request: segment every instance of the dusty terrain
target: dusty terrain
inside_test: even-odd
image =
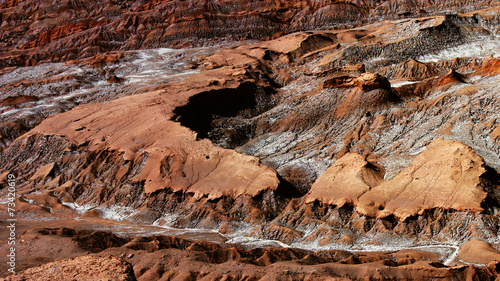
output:
[[[497,262],[491,262],[485,267],[476,267],[457,264],[447,268],[437,261],[439,254],[414,249],[385,252],[352,252],[337,250],[312,251],[297,249],[264,248],[250,249],[235,245],[221,245],[210,242],[193,242],[180,238],[156,235],[147,237],[120,238],[109,232],[76,230],[68,228],[40,228],[27,231],[19,235],[23,242],[20,246],[20,251],[30,251],[25,261],[30,268],[20,274],[9,276],[3,280],[216,280],[224,279],[229,280],[340,280],[364,279],[368,275],[374,279],[385,278],[427,280],[431,278],[442,278],[450,280],[486,280],[497,276]],[[58,254],[58,261],[52,263],[54,251],[65,249]],[[53,240],[58,241],[55,248]]]
[[[105,5],[77,1],[28,4],[22,1],[5,1],[0,5],[1,39],[0,72],[0,171],[2,223],[8,224],[8,177],[16,186],[17,275],[7,277],[8,229],[0,230],[1,276],[11,280],[57,280],[95,278],[106,280],[288,280],[411,279],[482,280],[498,278],[500,205],[500,3],[493,1],[444,1],[437,5],[428,2],[363,1],[349,2],[212,1],[195,4],[189,1],[109,2]]]

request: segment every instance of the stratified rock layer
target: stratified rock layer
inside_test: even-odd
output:
[[[18,196],[14,201],[22,219],[68,219],[77,223],[114,220],[144,228],[172,227],[210,230],[223,242],[251,245],[288,245],[308,249],[391,250],[427,246],[447,253],[432,258],[441,263],[416,262],[400,256],[369,264],[358,256],[335,251],[335,261],[301,250],[255,250],[244,252],[156,237],[128,239],[112,237],[88,251],[113,251],[109,246],[122,247],[124,242],[137,251],[158,252],[166,245],[177,244],[175,252],[190,266],[197,260],[196,271],[180,266],[166,270],[157,254],[135,261],[136,275],[146,279],[204,277],[210,268],[203,263],[232,263],[238,255],[247,257],[234,263],[243,269],[254,268],[254,278],[278,279],[278,268],[292,271],[300,264],[333,261],[333,265],[313,267],[327,274],[337,272],[339,278],[373,277],[416,278],[494,278],[497,266],[445,268],[443,264],[457,264],[455,248],[473,239],[495,239],[500,233],[499,151],[500,115],[498,56],[498,6],[465,14],[408,18],[417,7],[432,5],[424,1],[402,11],[393,2],[367,3],[287,3],[277,10],[278,3],[262,1],[258,4],[215,2],[199,7],[184,1],[109,4],[97,10],[89,21],[51,30],[53,16],[25,18],[14,10],[24,2],[4,2],[7,13],[2,13],[2,27],[15,29],[12,17],[20,20],[31,32],[10,33],[6,53],[2,52],[4,66],[29,66],[1,69],[0,182],[4,187],[10,174],[14,174]],[[126,50],[186,43],[186,38],[239,38],[243,29],[252,39],[339,21],[348,25],[362,22],[370,15],[388,16],[380,9],[401,12],[402,20],[375,22],[352,28],[300,32],[261,42],[246,42],[192,49]],[[59,24],[74,16],[67,9],[85,15],[93,3],[64,3]],[[162,15],[171,13],[173,5],[179,3],[175,21],[165,22]],[[212,253],[184,257],[186,248]],[[42,3],[36,4],[27,14],[49,9]],[[464,245],[462,257],[474,263],[468,255],[471,246]],[[246,30],[233,25],[235,19],[242,19]],[[479,245],[490,253],[489,259],[496,257],[493,249]],[[123,9],[130,11],[125,22],[121,22]],[[212,31],[223,24],[227,28],[216,34]],[[298,271],[297,279],[313,277]],[[282,265],[283,258],[298,264]],[[5,214],[8,205],[0,203],[0,208]],[[473,2],[462,3],[465,8],[477,4]],[[102,236],[93,234],[86,238],[94,240]],[[263,25],[267,34],[258,33]],[[247,277],[238,273],[234,279]],[[259,266],[272,268],[259,271]],[[353,21],[345,19],[357,14]],[[91,19],[101,17],[97,24]]]
[[[383,217],[393,215],[403,220],[410,216],[422,213],[426,210],[438,208],[443,209],[466,210],[478,212],[483,210],[481,205],[487,194],[481,186],[481,177],[485,174],[484,163],[481,158],[470,148],[457,141],[438,139],[429,144],[425,151],[418,155],[410,165],[393,178],[363,194],[360,199],[357,210],[363,215]]]
[[[118,2],[74,1],[5,1],[0,6],[1,45],[0,67],[8,66],[35,65],[41,61],[57,62],[90,57],[109,51],[200,44],[211,44],[214,40],[249,39],[260,39],[280,34],[317,28],[348,26],[386,18],[410,17],[441,14],[450,9],[463,12],[493,5],[496,1],[441,1],[437,8],[434,2],[428,1],[394,3],[394,1],[379,1],[313,2],[300,0],[292,1],[228,1],[224,0],[187,2],[182,0],[141,2],[132,0]]]

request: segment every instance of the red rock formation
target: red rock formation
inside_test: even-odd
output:
[[[483,239],[496,237],[500,202],[497,152],[499,148],[497,59],[468,51],[481,37],[494,44],[498,27],[497,8],[466,14],[376,22],[350,29],[300,32],[281,37],[275,35],[308,28],[365,23],[371,15],[406,17],[425,13],[441,13],[429,3],[355,2],[271,2],[214,1],[201,4],[183,1],[123,2],[117,3],[57,2],[56,8],[41,2],[26,3],[11,1],[2,3],[1,64],[28,67],[3,69],[0,75],[2,89],[0,183],[5,185],[8,173],[15,173],[20,197],[14,201],[22,214],[51,219],[66,219],[79,226],[82,218],[96,224],[110,224],[111,211],[117,212],[120,220],[142,228],[161,226],[216,229],[219,243],[229,238],[275,240],[301,247],[382,247],[425,245],[432,242],[463,243],[473,237]],[[319,252],[291,249],[237,249],[204,242],[194,243],[167,237],[120,238],[109,234],[61,230],[59,235],[73,237],[60,258],[95,252],[118,255],[134,251],[130,260],[137,278],[154,280],[162,278],[260,278],[277,279],[284,268],[295,280],[323,276],[344,278],[494,278],[497,274],[495,263],[486,268],[445,266],[438,262],[450,261],[454,255],[420,253],[370,254],[339,251]],[[215,52],[204,49],[124,51],[133,49],[208,43],[205,39],[261,38],[270,36],[276,39],[253,43],[234,44]],[[479,260],[466,243],[461,254],[465,262]],[[488,262],[497,255],[491,248],[481,245],[490,255],[480,263]],[[38,242],[21,250],[44,249]],[[53,230],[33,235],[54,236]],[[475,1],[464,3],[464,9],[476,5]],[[441,8],[454,5],[446,0]],[[68,60],[67,64],[48,63]]]
[[[394,80],[399,79],[424,79],[433,77],[438,74],[433,64],[419,62],[412,58],[399,64],[395,67],[391,66],[379,70],[379,73],[384,76],[389,77]]]
[[[204,196],[214,199],[224,196],[237,197],[243,194],[254,196],[266,189],[276,190],[279,182],[274,171],[259,164],[258,159],[214,146],[207,140],[197,142],[196,135],[170,120],[173,116],[167,109],[172,108],[171,99],[161,92],[153,92],[146,94],[133,96],[106,103],[95,104],[82,107],[46,120],[34,129],[30,134],[55,135],[64,135],[66,140],[73,142],[78,146],[86,143],[89,152],[114,151],[126,161],[136,162],[145,157],[145,163],[141,172],[129,180],[136,182],[144,182],[144,193],[149,194],[167,188],[175,192],[180,190],[191,193],[197,198]],[[45,179],[55,164],[51,163],[39,169],[30,180]],[[116,179],[120,179],[121,175],[127,172],[126,168],[117,170]],[[91,170],[81,172],[79,178],[90,176]],[[123,118],[123,116],[135,116],[133,121]]]
[[[21,273],[2,279],[7,281],[27,280],[52,280],[57,281],[72,280],[106,280],[129,281],[136,280],[131,265],[124,261],[111,256],[105,257],[83,256],[71,259],[61,260],[56,262],[48,263],[42,266],[28,269]]]
[[[223,39],[259,39],[279,34],[316,28],[357,24],[382,18],[390,18],[442,13],[447,9],[464,10],[492,5],[494,1],[468,1],[458,4],[454,1],[441,1],[438,9],[431,2],[394,4],[390,1],[322,2],[294,1],[290,2],[262,1],[219,1],[190,3],[180,0],[173,1],[155,1],[146,3],[131,1],[102,3],[89,1],[7,1],[2,3],[0,20],[2,29],[0,33],[2,55],[0,59],[0,66],[34,65],[44,60],[63,61],[89,57],[112,50],[182,46]],[[185,40],[191,38],[196,40]]]
[[[498,261],[500,258],[500,251],[494,248],[493,244],[474,239],[464,244],[460,247],[460,251],[458,255],[458,259],[464,262],[478,264],[487,264],[493,261]]]
[[[438,86],[444,86],[462,83],[465,83],[463,74],[462,76],[454,70],[449,70],[444,76],[440,78],[438,82]]]
[[[357,211],[364,215],[383,217],[393,215],[402,220],[430,209],[436,208],[461,210],[482,211],[481,204],[487,195],[481,185],[481,178],[485,172],[483,160],[468,147],[456,141],[435,140],[406,168],[391,180],[384,183],[363,194],[359,200]]]
[[[38,101],[39,100],[37,97],[33,96],[17,96],[15,97],[9,97],[2,100],[0,104],[6,106],[13,106],[17,105],[21,103],[34,101]]]
[[[490,56],[483,61],[483,62],[480,68],[481,69],[478,69],[476,73],[473,74],[477,75],[492,76],[500,74],[500,59]]]
[[[375,164],[368,162],[365,157],[354,153],[348,153],[341,158],[332,166],[320,176],[312,186],[306,197],[306,203],[310,203],[316,200],[322,201],[324,203],[334,205],[341,207],[346,204],[353,205],[357,205],[358,198],[372,188],[380,184],[383,179],[383,168]]]
[[[274,280],[282,278],[326,280],[333,278],[347,278],[351,280],[376,280],[382,277],[387,278],[411,280],[438,278],[446,280],[474,278],[478,279],[495,278],[499,274],[494,261],[486,269],[473,266],[460,266],[446,267],[438,262],[439,254],[417,250],[407,250],[387,252],[365,252],[353,253],[345,251],[333,250],[314,252],[291,248],[246,249],[229,245],[224,247],[211,242],[191,241],[176,237],[151,236],[129,238],[125,244],[115,245],[100,250],[95,254],[60,260],[27,269],[15,275],[9,276],[1,280],[67,280],[74,278],[85,280],[156,280],[172,278],[184,279],[191,278],[210,280],[219,280],[226,277],[235,280],[259,279],[270,278]],[[80,239],[90,236],[99,237],[97,232],[90,235],[83,232],[67,229],[40,229],[39,235],[32,237],[23,237],[26,242],[42,241],[49,247],[56,246],[57,241],[77,240],[72,242],[82,248],[101,242],[106,238],[91,240]],[[35,261],[45,257],[42,252],[32,252],[30,259]]]
[[[324,82],[323,87],[328,88],[351,87],[357,87],[362,90],[366,91],[378,89],[383,89],[390,90],[390,84],[388,80],[384,77],[380,75],[371,73],[364,73],[357,77],[344,76],[336,77],[332,78]]]

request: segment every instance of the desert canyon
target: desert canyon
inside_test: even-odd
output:
[[[84,0],[6,0],[0,2],[0,264],[0,280],[474,280],[500,280],[500,2],[473,0],[349,0],[345,1],[219,0],[88,1]],[[15,252],[15,270],[9,262],[11,252]]]

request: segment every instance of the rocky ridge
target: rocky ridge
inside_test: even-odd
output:
[[[150,1],[146,3],[139,1],[111,1],[104,3],[92,1],[56,0],[52,1],[5,1],[0,5],[1,46],[0,67],[35,65],[41,62],[62,62],[75,59],[93,57],[110,51],[181,46],[192,44],[209,44],[218,40],[262,39],[293,32],[321,28],[344,27],[388,19],[415,17],[447,13],[466,12],[495,5],[497,1],[442,1],[437,5],[432,1],[302,1],[203,1],[189,2],[178,0]]]

